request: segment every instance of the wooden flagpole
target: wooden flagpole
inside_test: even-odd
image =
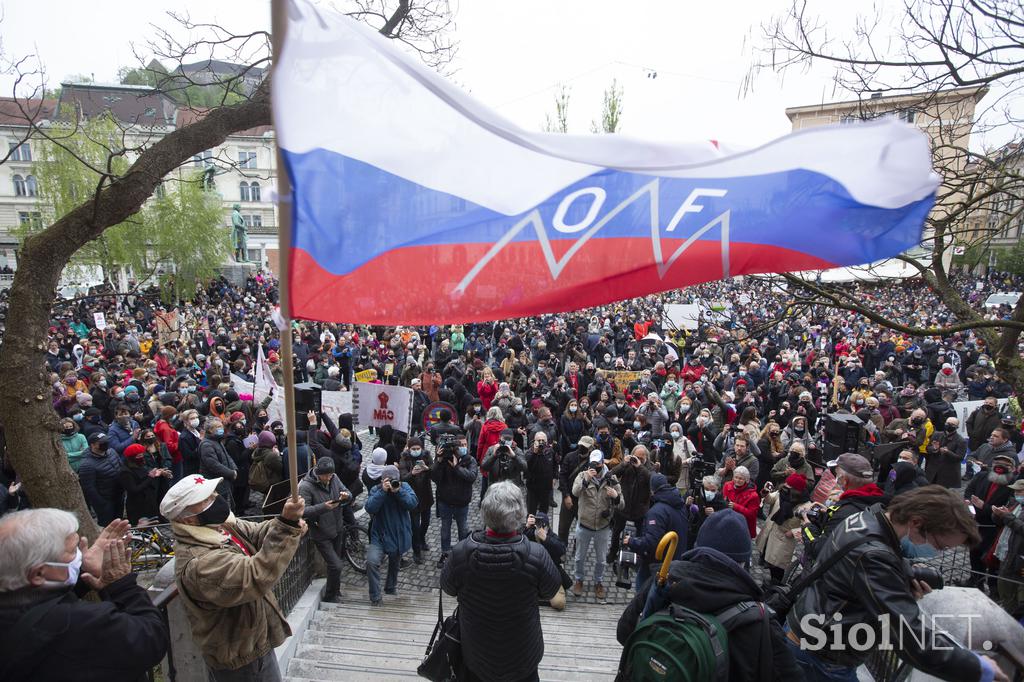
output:
[[[296,418],[294,399],[294,367],[289,298],[290,294],[289,267],[291,244],[291,188],[279,145],[275,144],[276,160],[276,196],[278,212],[279,303],[285,329],[280,331],[282,362],[284,368],[285,417],[290,485],[292,500],[298,500],[298,489]],[[287,26],[287,0],[271,0],[272,21],[271,32],[273,56],[271,78],[275,78],[279,62],[278,57],[283,47]],[[279,132],[275,124],[275,143]]]

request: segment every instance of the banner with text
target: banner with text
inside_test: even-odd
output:
[[[353,413],[356,424],[363,428],[389,425],[396,430],[408,433],[411,420],[413,390],[405,387],[356,382],[354,386],[352,402]]]

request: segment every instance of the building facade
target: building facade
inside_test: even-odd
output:
[[[112,113],[124,131],[126,147],[148,146],[180,127],[188,125],[203,115],[204,111],[179,107],[169,97],[147,86],[63,83],[59,99],[16,100],[0,97],[0,143],[8,158],[0,165],[0,285],[9,280],[9,271],[17,268],[18,241],[15,228],[29,221],[45,222],[48,218],[39,203],[34,164],[39,161],[42,147],[37,136],[30,135],[30,120],[41,126],[65,124],[71,115],[86,120],[104,112]],[[274,134],[269,125],[232,134],[220,145],[194,157],[173,172],[183,179],[199,172],[206,172],[213,189],[219,194],[224,206],[223,227],[230,230],[232,207],[237,203],[248,229],[248,260],[262,266],[277,263],[276,157]]]

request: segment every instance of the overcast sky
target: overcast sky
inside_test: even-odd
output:
[[[585,133],[600,112],[603,91],[615,77],[624,89],[623,132],[632,136],[682,140],[718,139],[746,146],[763,143],[790,131],[784,108],[846,98],[833,90],[827,69],[810,73],[788,72],[784,81],[771,73],[762,73],[748,92],[741,85],[753,59],[752,48],[762,44],[759,26],[787,5],[789,0],[737,0],[693,3],[641,0],[519,0],[515,2],[463,0],[457,6],[455,38],[459,45],[453,80],[482,101],[525,128],[539,130],[547,113],[553,113],[554,84],[562,82],[571,87],[570,132]],[[172,27],[164,12],[169,7],[188,12],[195,21],[215,21],[239,33],[269,27],[269,3],[258,0],[181,0],[174,1],[100,0],[85,4],[62,0],[5,0],[0,28],[6,58],[36,53],[48,71],[51,87],[72,74],[93,75],[98,82],[114,82],[119,65],[136,65],[131,43],[141,46],[156,33],[150,24]],[[829,2],[818,5],[836,27],[853,19],[842,3]],[[2,94],[9,97],[12,79],[0,78]]]

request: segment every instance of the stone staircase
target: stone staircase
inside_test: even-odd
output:
[[[290,682],[358,679],[365,676],[379,682],[417,678],[416,671],[437,620],[437,590],[431,592],[405,592],[393,597],[385,595],[382,607],[372,607],[364,595],[342,605],[320,604],[288,665],[285,675]],[[545,681],[578,680],[613,680],[621,649],[615,638],[615,625],[622,606],[570,602],[564,612],[558,612],[543,606],[540,611],[545,643],[545,654],[539,669],[540,679]],[[449,614],[456,604],[454,599],[445,598],[445,611]]]

